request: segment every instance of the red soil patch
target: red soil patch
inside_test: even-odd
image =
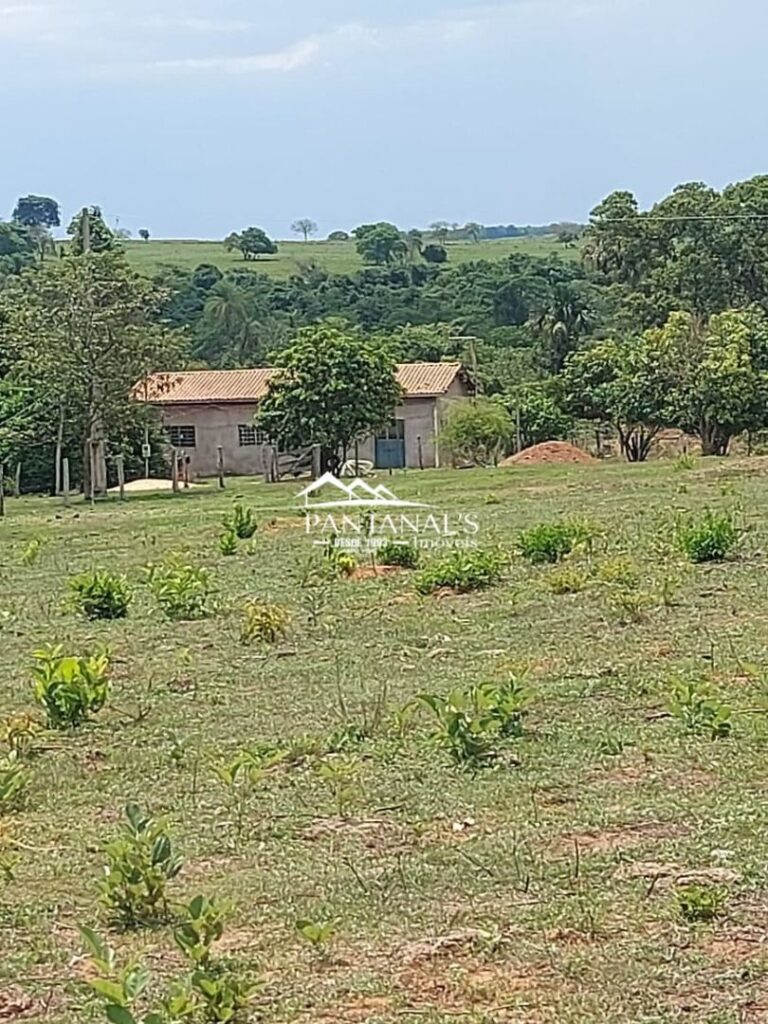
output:
[[[687,831],[685,827],[670,823],[640,822],[625,825],[585,831],[580,833],[571,832],[561,836],[557,845],[562,851],[573,851],[577,845],[582,853],[605,853],[630,848],[652,840],[662,840],[674,838],[683,834]]]
[[[588,453],[567,442],[559,441],[549,441],[527,448],[516,454],[505,459],[500,463],[500,467],[508,467],[520,464],[593,464],[598,461]]]
[[[367,580],[373,578],[387,577],[399,574],[403,572],[403,568],[399,566],[383,565],[362,565],[356,567],[349,576],[348,578],[355,581]]]

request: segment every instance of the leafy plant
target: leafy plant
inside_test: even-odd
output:
[[[28,714],[24,713],[10,716],[0,723],[0,741],[7,745],[10,755],[15,759],[22,759],[28,756],[36,739],[42,731],[42,727]]]
[[[637,624],[644,621],[648,612],[656,606],[657,602],[655,595],[647,591],[643,591],[622,587],[612,589],[607,596],[607,601],[610,611],[621,625]]]
[[[518,536],[518,549],[523,557],[534,564],[553,563],[558,562],[577,548],[589,548],[594,532],[589,524],[577,521],[539,524],[521,532]]]
[[[683,472],[690,471],[696,468],[697,464],[697,460],[696,456],[690,453],[681,453],[675,460],[673,464],[675,470]]]
[[[49,727],[59,729],[74,728],[80,725],[104,706],[110,691],[110,658],[108,653],[90,654],[80,657],[63,655],[63,647],[59,645],[44,648],[34,653],[35,663],[32,672],[35,699],[45,708]]]
[[[701,517],[693,517],[678,524],[676,533],[679,546],[691,561],[695,563],[724,560],[739,540],[739,531],[735,524],[733,515],[728,512],[718,513],[707,509]]]
[[[728,892],[725,888],[709,885],[689,884],[680,887],[676,893],[677,905],[680,916],[687,922],[706,922],[715,919],[721,912],[728,898]]]
[[[628,588],[632,588],[638,585],[640,578],[638,568],[629,558],[617,557],[603,562],[597,567],[596,574],[598,579],[603,583],[611,585],[618,585]]]
[[[123,968],[117,968],[115,953],[92,929],[81,925],[79,931],[91,958],[94,975],[88,978],[88,986],[105,1000],[105,1015],[112,1024],[166,1024],[170,1018],[161,1013],[150,1013],[138,1019],[130,1009],[146,990],[150,981],[149,971],[142,965],[132,961]]]
[[[377,550],[376,555],[377,562],[382,565],[397,566],[407,569],[414,569],[418,567],[420,559],[418,549],[413,545],[407,542],[399,542],[389,541]]]
[[[242,1011],[248,1006],[258,986],[232,972],[216,970],[207,971],[197,970],[192,974],[191,981],[193,993],[200,1008],[202,1019],[207,1022],[222,1022],[226,1024],[239,1018]]]
[[[323,557],[324,565],[327,572],[333,576],[351,576],[357,567],[357,560],[351,553],[343,551],[330,539],[324,550]]]
[[[184,909],[184,920],[174,931],[174,939],[181,950],[190,961],[202,968],[207,968],[210,961],[212,945],[223,935],[226,911],[214,898],[210,899],[202,895],[197,895]]]
[[[360,762],[357,757],[348,755],[336,755],[322,762],[317,769],[317,774],[329,788],[335,803],[337,811],[340,817],[345,816],[347,810],[360,792],[359,776]]]
[[[699,735],[707,735],[713,739],[725,738],[730,734],[732,727],[732,710],[729,705],[720,700],[717,694],[707,681],[694,679],[675,679],[667,706],[671,715],[681,722],[686,731]]]
[[[149,585],[155,599],[168,619],[175,620],[193,620],[208,617],[213,611],[213,587],[209,571],[204,568],[185,561],[181,555],[171,555],[162,562],[147,567]]]
[[[240,751],[232,760],[213,765],[213,770],[225,787],[227,792],[237,838],[241,838],[244,828],[246,815],[251,798],[264,777],[266,771],[281,762],[285,755],[283,750],[271,747],[263,750],[249,749]]]
[[[238,538],[236,533],[232,530],[227,530],[219,536],[219,546],[221,553],[225,556],[233,556],[237,553],[238,545]]]
[[[224,525],[228,532],[233,532],[238,539],[245,540],[252,538],[256,532],[258,527],[258,523],[253,509],[244,507],[241,503],[236,503],[231,514],[224,517],[223,521]]]
[[[90,620],[110,620],[124,618],[127,614],[129,605],[133,596],[125,577],[101,570],[95,570],[75,577],[69,581],[74,607]]]
[[[101,885],[102,900],[110,912],[126,927],[135,927],[152,923],[165,918],[168,910],[166,892],[168,884],[181,870],[184,861],[175,851],[165,826],[142,812],[136,804],[130,804],[125,807],[126,822],[121,836],[106,846],[107,863]]]
[[[499,581],[507,564],[507,558],[501,551],[490,549],[475,549],[466,551],[456,550],[428,565],[417,573],[414,579],[414,585],[419,593],[430,594],[442,588],[450,588],[462,593],[490,587]]]
[[[40,537],[33,537],[26,543],[21,552],[20,557],[21,564],[28,568],[33,566],[37,561],[45,543],[45,539]]]
[[[432,711],[439,725],[432,737],[445,750],[455,764],[473,769],[486,765],[496,757],[498,741],[504,738],[519,737],[523,730],[523,720],[533,693],[514,675],[505,682],[501,684],[490,682],[474,685],[465,691],[455,690],[446,696],[431,694],[422,694],[416,699]]]
[[[256,642],[267,644],[273,644],[285,637],[290,620],[290,615],[287,609],[282,605],[256,600],[251,600],[246,603],[243,610],[243,618],[240,635],[241,644],[249,644]]]
[[[14,754],[0,760],[0,815],[18,808],[22,801],[25,792],[31,780],[31,773],[24,765],[19,762]]]
[[[340,921],[339,919],[322,919],[318,920],[300,919],[295,922],[295,927],[299,935],[309,943],[314,949],[319,951],[335,937]]]

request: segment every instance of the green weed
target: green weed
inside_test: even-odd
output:
[[[35,663],[32,670],[34,697],[45,710],[49,727],[57,729],[75,728],[99,711],[104,705],[110,692],[110,658],[107,653],[91,654],[80,657],[63,654],[63,647],[59,645],[44,648],[34,653]]]
[[[246,603],[244,607],[240,633],[240,642],[247,645],[257,642],[263,644],[274,644],[285,638],[290,621],[290,614],[284,606],[254,599]]]
[[[696,884],[689,884],[679,888],[676,893],[676,898],[678,911],[683,920],[690,923],[711,921],[720,915],[728,898],[728,891],[721,887]]]
[[[110,620],[123,618],[127,615],[129,606],[133,596],[125,577],[102,570],[95,570],[75,577],[68,582],[72,593],[72,602],[75,608],[87,618],[93,620]]]
[[[739,539],[739,531],[735,524],[733,515],[729,512],[718,513],[708,509],[701,517],[694,517],[678,523],[676,534],[679,546],[689,559],[695,563],[724,560],[734,547]]]
[[[229,557],[236,555],[238,548],[238,538],[236,533],[232,530],[227,530],[220,535],[218,543],[222,555]]]
[[[517,545],[521,555],[527,560],[535,564],[556,563],[578,548],[589,550],[594,534],[593,528],[588,523],[577,521],[569,521],[560,523],[546,523],[537,525],[521,532],[518,536]]]
[[[205,618],[213,614],[213,586],[210,573],[204,568],[185,561],[181,555],[170,555],[163,562],[147,567],[147,577],[151,592],[166,617],[171,620],[192,620]]]
[[[698,735],[706,735],[713,739],[721,739],[730,735],[732,728],[732,710],[728,704],[720,700],[710,683],[704,680],[690,679],[675,679],[666,705],[671,715],[679,721],[687,732]]]
[[[251,539],[256,532],[258,527],[258,522],[255,514],[253,510],[245,507],[241,504],[237,503],[230,514],[224,517],[223,522],[227,532],[234,533],[237,539],[244,540]]]
[[[422,594],[429,594],[444,588],[449,588],[461,593],[488,588],[500,581],[507,564],[507,558],[501,551],[490,549],[475,549],[466,551],[456,550],[431,563],[417,573],[414,579],[415,589]]]
[[[397,566],[407,569],[414,569],[418,567],[420,561],[419,552],[411,543],[389,541],[376,551],[376,559],[379,564],[393,566]]]

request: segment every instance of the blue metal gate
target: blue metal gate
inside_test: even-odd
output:
[[[378,469],[397,469],[406,467],[405,436],[405,424],[403,419],[391,421],[391,425],[375,437],[375,464]]]

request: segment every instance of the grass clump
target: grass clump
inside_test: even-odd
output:
[[[720,915],[728,898],[728,891],[721,887],[697,884],[688,884],[680,887],[676,894],[678,912],[681,918],[688,923],[703,922],[710,922]]]
[[[0,816],[17,809],[22,803],[25,792],[31,780],[31,773],[13,754],[0,759]]]
[[[547,578],[547,586],[554,595],[561,595],[579,593],[586,589],[590,580],[589,573],[575,566],[567,565],[553,571]]]
[[[542,523],[521,532],[518,537],[518,547],[521,554],[525,559],[535,564],[555,563],[563,559],[578,547],[587,547],[593,536],[593,530],[588,524],[576,521],[557,523]]]
[[[210,572],[204,568],[185,561],[181,555],[171,555],[162,562],[148,567],[147,571],[149,587],[156,601],[167,618],[176,621],[192,620],[205,618],[213,614],[213,587]]]
[[[708,736],[712,739],[721,739],[730,735],[732,728],[732,708],[721,700],[715,690],[706,680],[690,679],[677,679],[673,681],[671,693],[668,699],[667,708],[671,715],[680,722],[688,733]]]
[[[694,517],[677,525],[677,542],[691,562],[698,563],[724,560],[738,542],[739,532],[731,512],[716,512],[707,509],[701,517]]]
[[[126,617],[133,594],[125,578],[104,570],[94,570],[72,578],[69,582],[74,607],[87,618],[93,620],[112,620]]]
[[[110,659],[108,653],[92,654],[80,657],[64,655],[62,645],[45,647],[34,654],[33,681],[35,699],[45,710],[49,727],[57,729],[76,728],[104,706],[110,691]]]
[[[243,617],[240,636],[241,643],[248,645],[256,642],[264,644],[274,644],[285,637],[290,620],[290,615],[287,609],[282,605],[256,600],[251,600],[246,603],[243,610]]]
[[[415,546],[406,542],[399,542],[389,541],[376,551],[376,559],[379,564],[390,566],[397,566],[407,569],[416,569],[419,564],[419,552]]]
[[[414,581],[416,589],[421,594],[429,594],[444,588],[449,588],[461,593],[484,589],[497,583],[501,578],[507,563],[507,558],[502,552],[490,549],[475,549],[466,551],[456,550],[420,570]]]

